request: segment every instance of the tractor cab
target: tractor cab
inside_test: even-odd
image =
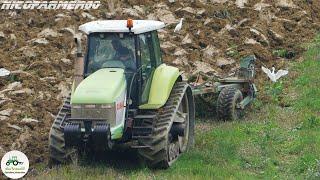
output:
[[[153,74],[156,68],[162,63],[159,40],[157,34],[157,30],[164,27],[164,23],[158,21],[138,20],[132,21],[132,20],[97,21],[91,22],[80,26],[80,30],[86,33],[88,37],[87,46],[87,51],[84,59],[84,77],[87,77],[92,74],[101,69],[108,68],[122,69],[124,72],[127,85],[128,96],[132,99],[132,105],[136,107],[143,104],[147,103]]]

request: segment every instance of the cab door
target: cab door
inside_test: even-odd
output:
[[[140,76],[140,93],[139,103],[140,105],[144,104],[148,102],[149,94],[151,86],[154,71],[155,71],[156,67],[160,65],[161,63],[160,45],[156,43],[159,43],[156,31],[152,32],[148,32],[143,34],[141,34],[138,36],[140,64],[141,71]]]

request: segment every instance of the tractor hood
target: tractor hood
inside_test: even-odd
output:
[[[106,104],[115,103],[117,98],[122,94],[126,87],[126,80],[124,70],[120,68],[105,68],[97,71],[86,78],[79,84],[72,95],[71,100],[71,104]]]

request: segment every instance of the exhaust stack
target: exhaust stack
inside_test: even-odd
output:
[[[77,46],[77,56],[75,61],[74,62],[74,88],[76,88],[80,83],[83,79],[84,64],[84,60],[82,52],[81,39],[81,38],[82,37],[78,36],[76,37],[75,38],[75,42]]]

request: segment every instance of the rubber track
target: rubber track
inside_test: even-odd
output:
[[[61,128],[61,122],[63,122],[65,117],[69,114],[71,113],[70,100],[70,95],[69,95],[64,102],[64,103],[54,121],[51,128],[49,135],[49,155],[50,157],[49,164],[60,164],[65,162],[67,158],[66,159],[65,147],[64,136],[63,129],[64,125],[63,123]]]
[[[171,163],[175,161],[178,157],[176,157],[173,161],[169,162],[168,157],[168,148],[167,150],[168,135],[172,125],[174,119],[174,115],[175,115],[182,100],[188,86],[187,82],[179,82],[175,84],[175,85],[169,97],[167,102],[161,109],[152,111],[156,114],[155,122],[154,120],[153,125],[153,131],[150,138],[138,139],[139,144],[148,148],[139,149],[139,154],[146,160],[149,167],[154,168],[167,168]],[[151,113],[150,112],[145,113]]]

